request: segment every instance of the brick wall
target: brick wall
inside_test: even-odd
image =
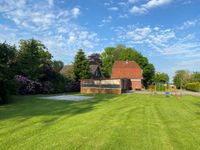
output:
[[[142,84],[140,79],[134,79],[136,80],[132,79],[131,81],[132,85],[132,89],[135,90],[141,90],[142,88]]]

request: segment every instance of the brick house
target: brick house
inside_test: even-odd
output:
[[[142,70],[138,64],[134,61],[115,61],[115,63],[113,65],[112,70],[112,74],[111,78],[114,79],[122,79],[126,78],[130,80],[131,82],[131,86],[130,88],[134,90],[141,90],[142,88],[142,78],[143,80]]]

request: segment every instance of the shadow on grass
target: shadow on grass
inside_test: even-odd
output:
[[[103,94],[105,95],[97,95],[92,99],[85,100],[77,102],[71,101],[58,101],[39,99],[38,97],[40,96],[17,96],[13,98],[13,102],[11,104],[3,106],[0,106],[0,120],[8,119],[11,118],[15,117],[19,117],[20,121],[25,121],[30,118],[36,116],[49,116],[47,115],[54,116],[60,116],[64,115],[71,116],[89,112],[95,109],[96,105],[96,104],[105,102],[117,96],[118,95],[107,95]],[[48,124],[54,121],[55,117],[52,121],[52,117],[51,119],[46,121],[44,123]]]

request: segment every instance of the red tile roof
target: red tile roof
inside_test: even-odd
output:
[[[143,78],[142,74],[142,70],[138,64],[134,61],[117,61],[113,64],[112,71],[112,78],[122,78],[137,79],[141,79]]]

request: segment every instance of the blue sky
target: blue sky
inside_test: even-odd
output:
[[[66,64],[70,64],[78,48],[83,48],[87,55],[96,52],[102,52],[103,48],[110,46],[115,46],[122,43],[128,47],[133,47],[139,51],[153,63],[157,71],[166,72],[172,77],[177,69],[187,69],[191,71],[200,71],[200,0],[83,0],[9,0],[0,0],[0,42],[6,41],[17,46],[20,39],[27,39],[34,38],[39,40],[46,45],[48,49],[53,55],[54,59],[61,60]]]

